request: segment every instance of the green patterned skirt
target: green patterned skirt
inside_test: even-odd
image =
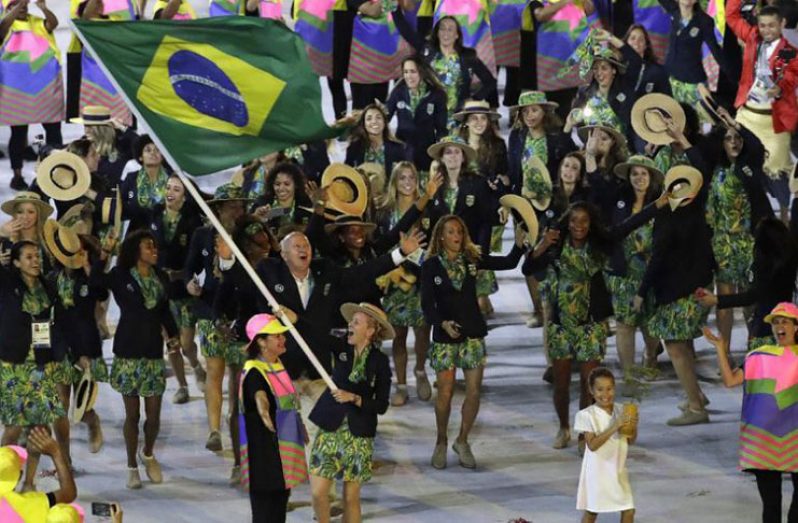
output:
[[[691,340],[702,336],[702,328],[706,323],[709,310],[700,305],[694,296],[690,295],[665,305],[657,305],[648,321],[649,334],[655,338],[659,338],[665,341],[672,341]]]
[[[487,296],[498,292],[498,283],[494,271],[490,270],[480,270],[477,272],[476,283],[476,293],[478,297]]]
[[[348,482],[364,483],[370,480],[372,476],[372,462],[374,443],[374,438],[354,436],[349,429],[346,419],[334,433],[320,429],[313,443],[310,455],[309,474],[332,480],[341,480]]]
[[[138,396],[143,397],[160,396],[164,394],[166,381],[165,374],[165,363],[163,359],[130,358],[115,357],[112,364],[110,376],[110,385],[123,396]]]
[[[76,364],[72,364],[68,358],[60,362],[55,363],[56,367],[54,371],[54,379],[57,384],[66,385],[74,385],[80,382],[83,372]],[[103,358],[95,358],[90,360],[90,371],[95,381],[100,382],[108,382],[109,378],[109,374],[107,365]]]
[[[170,310],[179,329],[187,329],[194,328],[197,322],[197,318],[194,312],[194,306],[195,298],[191,297],[186,298],[170,299],[169,302]]]
[[[718,265],[718,269],[716,273],[716,282],[734,285],[741,289],[750,286],[750,272],[753,262],[754,239],[752,234],[747,231],[731,234],[718,231],[714,233],[711,242],[714,255]]]
[[[58,363],[47,364],[44,369],[39,369],[35,363],[12,364],[0,361],[0,420],[6,426],[23,426],[50,425],[60,417],[66,416],[66,412],[59,398],[54,377],[58,372]]]
[[[618,276],[606,274],[605,279],[607,287],[611,294],[612,304],[615,318],[617,322],[634,327],[644,327],[651,311],[645,306],[649,302],[647,299],[640,311],[633,311],[633,301],[638,291],[641,282],[635,278]]]
[[[487,354],[484,338],[468,338],[465,342],[452,344],[433,342],[429,352],[429,359],[431,367],[437,372],[440,372],[458,368],[466,370],[474,369],[485,365],[487,361]]]
[[[242,367],[246,359],[246,355],[242,349],[242,344],[231,341],[224,338],[211,320],[201,319],[197,323],[197,329],[199,336],[202,355],[206,358],[222,358],[228,366],[235,366]]]
[[[604,356],[608,334],[607,324],[604,322],[590,323],[573,327],[569,327],[549,321],[545,326],[548,343],[548,352],[551,360],[573,359],[579,362],[594,361],[602,361]]]
[[[389,288],[382,300],[383,309],[387,315],[391,325],[401,327],[410,327],[412,328],[424,326],[424,318],[421,306],[421,297],[418,285],[413,285],[409,291],[405,291],[394,285]]]

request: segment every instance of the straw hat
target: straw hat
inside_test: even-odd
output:
[[[59,216],[58,223],[73,230],[79,235],[91,235],[93,227],[92,212],[92,207],[85,204],[79,203],[71,206],[66,212]]]
[[[115,237],[119,239],[121,234],[122,222],[122,203],[120,190],[118,184],[112,194],[113,195],[103,198],[101,205],[101,224],[113,224],[113,229]]]
[[[266,313],[253,315],[247,322],[245,330],[250,343],[244,348],[244,352],[248,352],[250,347],[254,343],[257,336],[265,334],[282,334],[289,330],[289,327],[283,325],[277,317]]]
[[[475,161],[477,156],[476,151],[464,140],[458,136],[454,135],[449,136],[445,137],[435,144],[428,147],[427,152],[430,157],[435,160],[441,160],[444,149],[448,146],[456,146],[462,149],[467,164]]]
[[[617,68],[620,72],[624,72],[626,69],[626,64],[620,61],[617,57],[615,53],[611,48],[603,46],[595,46],[593,50],[592,61],[594,63],[598,61],[604,61],[608,62]]]
[[[669,192],[669,204],[672,211],[677,209],[678,207],[687,205],[696,197],[703,184],[703,178],[701,172],[691,166],[680,165],[671,168],[665,176],[664,183],[665,190]]]
[[[363,302],[358,304],[350,302],[341,305],[340,312],[346,321],[350,322],[355,313],[360,312],[365,314],[377,321],[380,327],[380,332],[378,333],[380,340],[391,339],[396,335],[393,327],[388,320],[387,316],[383,310],[376,306],[369,303]]]
[[[360,171],[368,179],[372,192],[382,194],[387,183],[387,180],[384,166],[375,162],[366,162],[356,167],[356,170]]]
[[[50,253],[64,266],[68,268],[75,269],[82,267],[83,261],[81,254],[83,250],[81,241],[77,234],[73,229],[66,227],[49,218],[44,224],[43,233],[45,244]]]
[[[86,369],[81,377],[80,381],[75,388],[75,404],[72,419],[72,423],[77,423],[83,420],[85,413],[92,410],[95,406],[99,388],[89,369]]]
[[[664,175],[657,167],[653,160],[643,155],[634,155],[626,159],[628,160],[615,166],[614,171],[615,175],[623,179],[628,180],[631,169],[635,166],[645,167],[648,171],[652,181],[662,182]]]
[[[667,133],[666,117],[672,119],[677,129],[684,130],[686,123],[686,117],[684,111],[677,101],[666,95],[659,93],[650,93],[637,100],[632,108],[631,121],[633,129],[641,139],[656,145],[669,145],[673,140]]]
[[[545,211],[549,207],[551,200],[551,196],[542,197],[532,192],[528,191],[524,188],[522,192],[523,197],[529,200],[534,208],[540,211]],[[548,187],[551,188],[552,184],[550,174],[547,167],[540,158],[533,156],[528,161],[530,170],[539,172],[545,180]]]
[[[476,114],[484,114],[488,115],[490,119],[496,121],[500,119],[500,114],[497,112],[492,110],[488,102],[483,100],[466,100],[463,107],[459,112],[455,113],[453,117],[456,121],[461,122],[465,121],[469,115]]]
[[[76,199],[85,194],[91,184],[91,175],[87,165],[78,155],[65,151],[54,151],[39,164],[36,170],[36,180],[40,188],[47,196],[59,201],[68,201]]]
[[[798,307],[792,303],[788,302],[781,302],[775,306],[769,314],[765,316],[764,321],[767,323],[771,323],[777,317],[782,317],[789,318],[798,323]]]
[[[43,201],[38,193],[27,191],[20,191],[15,194],[13,199],[5,201],[0,207],[2,211],[9,215],[14,216],[16,208],[20,203],[33,203],[37,208],[40,220],[49,216],[55,211],[50,205]]]
[[[539,232],[539,224],[534,210],[529,200],[521,196],[513,194],[508,194],[501,197],[499,201],[501,206],[512,211],[516,224],[519,224],[519,217],[525,225],[528,235],[528,241],[532,246],[536,243]]]
[[[584,143],[586,143],[590,132],[593,130],[598,129],[603,131],[612,136],[613,140],[617,143],[626,145],[626,137],[616,128],[604,122],[599,121],[595,121],[591,123],[586,123],[577,129],[577,133],[580,139]]]
[[[108,107],[97,105],[88,105],[83,107],[80,117],[70,119],[71,124],[72,123],[87,125],[109,125],[112,123],[111,118],[111,112]]]
[[[0,494],[7,493],[13,491],[19,481],[24,464],[27,460],[28,454],[24,448],[14,445],[0,447]]]
[[[329,234],[333,233],[339,229],[348,226],[362,226],[366,235],[372,232],[376,229],[376,224],[362,221],[361,217],[348,215],[341,215],[336,217],[333,223],[327,224],[324,227],[325,233]]]
[[[554,109],[560,106],[558,103],[547,100],[545,92],[539,91],[527,90],[520,94],[517,105],[511,106],[509,110],[517,110],[528,106],[539,105],[549,109]]]
[[[333,214],[326,214],[331,220],[337,215],[344,214],[354,216],[362,216],[368,205],[368,189],[364,178],[358,171],[347,165],[340,163],[332,163],[324,170],[321,180],[321,187],[329,187],[326,208],[336,212]]]

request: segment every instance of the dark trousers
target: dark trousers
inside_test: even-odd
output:
[[[509,107],[517,104],[521,89],[521,75],[519,67],[510,67],[505,67],[506,73],[506,81],[503,100],[503,105]]]
[[[252,513],[252,523],[285,523],[286,519],[287,503],[291,492],[290,490],[276,491],[253,491],[251,489],[249,494],[250,498]]]
[[[344,79],[328,77],[327,79],[328,87],[330,91],[335,115],[336,119],[346,116],[348,109],[348,105],[347,98],[344,86]]]
[[[374,84],[362,84],[349,82],[352,93],[352,110],[362,109],[368,105],[374,103],[375,99],[383,103],[387,100],[389,82]]]
[[[782,523],[782,472],[778,471],[774,471],[754,470],[758,489],[763,504],[762,517],[762,523]],[[798,523],[798,503],[795,502],[798,498],[798,473],[790,473],[793,486],[793,495],[788,514],[788,523]]]
[[[19,125],[15,126],[11,126],[11,134],[9,142],[9,154],[12,169],[21,169],[23,165],[23,157],[25,149],[28,143],[28,125]],[[61,122],[54,123],[47,123],[41,124],[45,131],[47,144],[56,147],[62,147]]]

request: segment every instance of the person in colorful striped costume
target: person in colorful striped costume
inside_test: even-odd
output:
[[[60,122],[64,116],[64,94],[59,51],[53,33],[58,24],[56,16],[48,9],[44,0],[38,0],[35,5],[43,12],[44,18],[30,14],[28,10],[29,0],[2,0],[5,14],[0,23],[0,125],[11,125],[11,136],[9,142],[9,153],[13,175],[10,185],[14,190],[26,190],[27,186],[22,175],[23,153],[27,144],[28,124],[41,123],[45,130],[48,144],[60,147],[62,139]]]
[[[300,400],[290,377],[278,357],[286,351],[284,334],[288,329],[274,316],[267,314],[257,314],[247,321],[246,330],[250,343],[246,348],[247,358],[239,384],[240,389],[239,396],[240,407],[239,420],[242,461],[241,485],[249,490],[253,523],[282,523],[286,521],[287,504],[292,488],[307,481],[308,473],[305,457],[305,444],[309,439],[300,415]]]
[[[727,387],[744,386],[741,419],[739,465],[741,469],[754,474],[763,505],[762,516],[763,523],[782,522],[782,473],[790,473],[794,491],[787,521],[798,521],[798,505],[794,501],[798,486],[798,462],[795,458],[794,447],[798,439],[798,419],[795,406],[797,401],[793,392],[798,384],[798,307],[792,303],[782,301],[764,318],[771,326],[777,345],[763,345],[747,354],[742,368],[731,369],[728,357],[728,340],[718,336],[707,327],[703,329],[705,338],[715,346],[723,382]]]

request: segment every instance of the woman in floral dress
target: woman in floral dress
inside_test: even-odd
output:
[[[127,235],[138,229],[148,229],[150,224],[150,211],[158,204],[163,204],[166,196],[166,187],[169,176],[164,163],[164,159],[157,146],[149,136],[145,134],[139,137],[135,146],[135,157],[142,167],[137,171],[127,173],[121,187],[121,192],[123,204],[123,218],[130,221],[127,231]]]
[[[165,371],[162,329],[168,334],[167,348],[169,352],[180,351],[179,332],[169,307],[168,292],[168,275],[157,267],[158,249],[156,237],[149,230],[139,230],[128,236],[121,245],[116,267],[105,273],[106,261],[116,241],[112,236],[103,241],[101,258],[91,266],[90,285],[110,289],[120,309],[119,323],[114,338],[114,359],[111,370],[110,381],[112,387],[123,396],[125,411],[124,433],[128,471],[127,488],[138,489],[142,487],[139,471],[137,452],[145,465],[147,475],[153,483],[162,483],[161,468],[153,453],[160,426],[161,401],[165,386]],[[139,422],[142,397],[146,414],[144,426],[144,445],[139,454]]]

